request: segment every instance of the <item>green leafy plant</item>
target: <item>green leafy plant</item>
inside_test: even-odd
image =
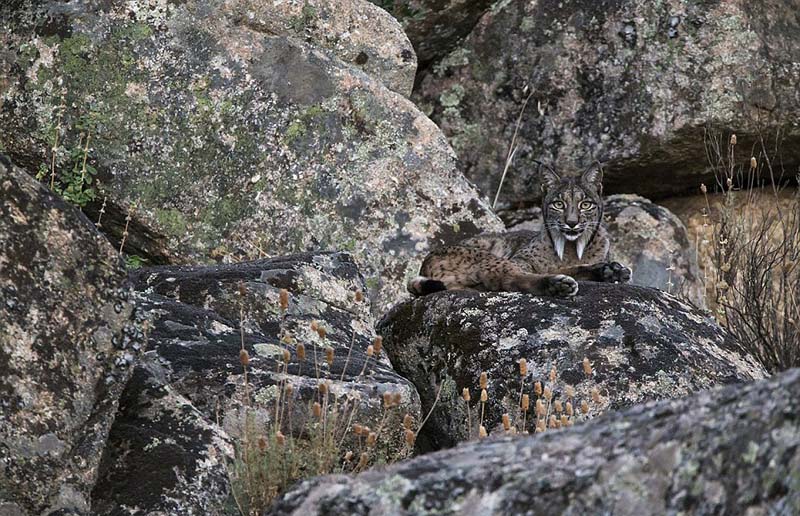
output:
[[[52,150],[53,156],[50,164],[42,163],[36,176],[38,180],[45,181],[49,176],[51,190],[68,202],[81,208],[85,207],[87,203],[94,201],[97,197],[97,191],[94,185],[97,171],[88,161],[90,137],[81,135],[81,139],[76,147],[66,150],[66,163],[58,168],[57,164],[59,149],[57,133],[54,138]]]

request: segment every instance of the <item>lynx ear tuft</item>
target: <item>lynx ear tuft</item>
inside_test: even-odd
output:
[[[537,161],[539,168],[540,184],[543,192],[552,188],[560,182],[561,178],[557,172],[550,166]]]
[[[595,162],[588,168],[584,171],[581,177],[581,181],[585,184],[595,189],[598,193],[602,193],[602,186],[603,172],[601,164],[599,162]]]

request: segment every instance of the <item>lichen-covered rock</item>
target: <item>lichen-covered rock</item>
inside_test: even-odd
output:
[[[74,5],[54,0],[39,2],[24,0],[0,12],[0,28],[7,51],[0,55],[13,74],[0,95],[0,147],[35,170],[48,156],[57,127],[61,129],[56,162],[70,171],[83,133],[90,133],[89,162],[98,170],[99,195],[84,211],[96,217],[101,200],[108,199],[101,227],[117,242],[127,226],[126,251],[149,259],[151,264],[232,261],[320,249],[350,250],[364,269],[376,313],[399,298],[407,278],[417,273],[424,252],[457,234],[465,236],[502,227],[456,167],[456,159],[440,130],[405,98],[319,47],[254,30],[230,12],[231,8],[224,0],[171,2],[146,0],[115,0]]]
[[[425,66],[439,59],[451,51],[455,45],[473,29],[482,14],[492,6],[493,0],[369,0],[386,9],[400,22],[414,47],[421,65]]]
[[[742,352],[729,335],[702,313],[662,291],[638,286],[582,282],[577,297],[569,299],[538,297],[516,293],[483,293],[464,291],[449,291],[401,303],[385,316],[378,328],[394,368],[418,388],[424,413],[431,408],[440,386],[441,395],[421,436],[420,446],[435,449],[465,440],[470,426],[474,435],[477,425],[475,421],[468,425],[466,404],[461,398],[463,388],[471,389],[471,414],[474,420],[481,409],[479,399],[479,374],[488,374],[488,401],[485,407],[485,428],[492,431],[506,412],[518,422],[521,382],[518,361],[526,358],[525,392],[530,395],[532,412],[535,396],[532,387],[536,380],[552,386],[554,399],[566,401],[566,385],[575,387],[575,409],[585,400],[590,406],[589,416],[654,399],[677,397],[716,385],[753,380],[766,376],[764,368]],[[588,401],[593,388],[599,389],[600,402]],[[586,357],[594,367],[588,376],[582,368]],[[551,367],[556,367],[557,379],[553,385],[549,380]],[[527,428],[532,431],[535,417],[527,416]]]
[[[245,435],[245,422],[259,430],[273,424],[279,383],[293,387],[281,430],[300,438],[309,431],[310,403],[319,399],[318,380],[329,380],[329,407],[338,399],[339,417],[352,418],[350,424],[339,418],[338,438],[353,437],[347,427],[357,423],[383,430],[374,454],[392,461],[408,453],[402,437],[402,418],[407,413],[420,422],[420,400],[412,384],[393,370],[384,352],[368,359],[367,348],[376,338],[368,300],[356,301],[355,292],[365,288],[361,275],[349,255],[337,253],[308,254],[211,267],[159,267],[143,269],[131,275],[140,308],[155,319],[149,335],[149,363],[126,391],[124,409],[111,434],[113,449],[107,451],[103,479],[93,493],[98,507],[137,506],[144,512],[157,510],[183,514],[219,514],[229,502],[230,485],[221,485],[218,468],[226,453],[227,436],[240,443]],[[150,464],[158,471],[143,496],[138,486],[125,486],[123,479]],[[400,406],[384,414],[383,393],[401,393]],[[240,354],[242,345],[250,353],[246,389]],[[280,307],[280,288],[289,290],[288,307],[284,313]],[[282,371],[283,350],[291,352],[287,372]],[[138,433],[142,436],[130,448],[126,435]],[[298,359],[297,344],[305,345],[306,360]],[[311,327],[313,320],[325,330],[323,337]],[[179,475],[169,475],[167,465],[176,465]],[[332,365],[327,360],[327,347],[334,349]],[[194,445],[184,432],[198,437]]]
[[[255,30],[269,34],[290,36],[331,52],[341,60],[360,69],[383,82],[389,89],[407,97],[411,94],[414,82],[417,60],[411,43],[398,22],[386,12],[364,0],[291,0],[280,2],[272,0],[226,0],[227,8],[237,21]]]
[[[89,513],[89,492],[93,485],[101,452],[131,365],[143,344],[141,329],[133,321],[133,309],[124,286],[125,276],[118,255],[82,214],[48,192],[46,188],[0,155],[0,342],[0,492],[3,514]]]
[[[655,287],[689,301],[696,306],[705,308],[705,301],[695,248],[682,221],[666,208],[637,195],[612,195],[605,199],[604,219],[611,241],[610,259],[623,263],[633,270],[632,284]],[[530,208],[523,210],[507,210],[500,214],[511,230],[540,230],[542,223],[541,208]]]
[[[137,366],[120,400],[119,412],[110,433],[99,471],[99,477],[92,494],[92,513],[96,515],[141,514],[211,515],[224,514],[227,507],[233,509],[227,513],[235,513],[227,467],[233,460],[233,446],[230,438],[165,381],[168,376],[155,356],[149,356]]]
[[[800,80],[800,20],[795,0],[770,2],[677,0],[669,2],[613,1],[512,0],[499,3],[482,18],[465,42],[429,70],[420,83],[417,100],[444,131],[464,165],[466,174],[485,195],[495,195],[524,100],[530,95],[515,142],[518,148],[500,197],[506,202],[529,201],[537,197],[535,160],[584,163],[597,159],[608,162],[607,193],[637,193],[652,198],[695,189],[703,179],[712,178],[705,149],[705,130],[725,132],[723,148],[731,131],[737,133],[741,157],[748,159],[755,134],[782,134],[781,156],[788,169],[800,164],[800,130],[794,122],[800,112],[797,85]]]
[[[369,471],[354,477],[338,475],[309,480],[283,496],[267,514],[279,515],[340,514],[470,514],[497,515],[608,514],[644,516],[670,514],[714,515],[719,514],[798,514],[800,506],[800,370],[795,369],[773,379],[707,391],[685,399],[649,403],[565,430],[534,436],[483,440],[414,459],[379,471]]]

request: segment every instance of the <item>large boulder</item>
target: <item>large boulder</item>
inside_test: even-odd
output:
[[[376,337],[369,303],[355,294],[366,287],[350,255],[339,253],[310,253],[286,257],[210,267],[157,267],[141,269],[131,275],[140,307],[154,318],[147,361],[143,363],[125,393],[123,409],[112,430],[99,484],[94,493],[96,510],[111,515],[115,506],[138,506],[141,510],[186,514],[219,514],[233,502],[227,471],[236,471],[230,444],[241,447],[275,427],[275,408],[279,393],[285,393],[284,384],[294,387],[280,430],[299,439],[308,438],[312,402],[319,400],[318,381],[329,381],[329,406],[338,406],[336,436],[343,449],[352,445],[353,425],[360,424],[382,430],[374,454],[392,462],[409,452],[404,442],[402,420],[407,413],[418,423],[421,419],[419,398],[412,384],[393,370],[384,351],[370,358],[366,350]],[[153,470],[146,488],[124,481],[149,469]],[[383,393],[400,393],[399,407],[384,411]],[[239,358],[243,346],[250,356],[246,378]],[[280,305],[281,288],[288,290],[288,305],[283,312]],[[307,358],[300,360],[296,349],[303,342]],[[283,350],[291,352],[287,370],[283,368]],[[326,348],[333,348],[333,363],[327,361]],[[314,324],[325,329],[324,336],[311,328]]]
[[[682,220],[666,208],[637,195],[622,194],[609,196],[605,200],[604,219],[611,241],[610,259],[624,264],[633,270],[632,284],[654,287],[676,295],[701,308],[706,306],[702,279],[698,265],[697,248],[691,239]],[[511,230],[540,230],[542,226],[542,213],[539,207],[520,210],[507,210],[499,213]]]
[[[0,428],[0,511],[4,514],[89,514],[89,495],[97,474],[98,462],[116,410],[118,399],[131,370],[131,364],[144,345],[141,327],[136,325],[125,285],[125,276],[117,253],[79,211],[48,192],[46,188],[0,155],[0,316],[0,400],[1,411]]]
[[[415,76],[417,60],[411,43],[397,20],[381,9],[364,0],[291,0],[280,2],[272,0],[226,0],[228,12],[237,17],[237,21],[257,31],[275,35],[286,35],[312,44],[332,53],[341,60],[380,80],[391,90],[407,97],[411,95]]]
[[[281,498],[267,514],[279,515],[340,514],[521,514],[540,515],[563,514],[609,514],[646,516],[668,514],[714,515],[719,514],[797,514],[800,510],[800,377],[797,368],[775,378],[743,386],[731,386],[697,394],[686,399],[644,404],[567,430],[536,436],[484,440],[404,462],[379,471],[371,471],[355,476],[328,476],[307,481]]]
[[[153,10],[151,0],[109,0],[101,5],[26,0],[0,12],[0,31],[5,43],[0,59],[13,74],[0,94],[0,146],[33,169],[50,160],[49,151],[55,144],[58,178],[83,158],[81,133],[90,135],[88,163],[97,170],[98,192],[85,211],[95,217],[103,200],[107,203],[101,227],[117,243],[127,227],[126,250],[155,264],[228,262],[320,249],[350,250],[363,267],[376,313],[396,301],[403,292],[406,279],[416,273],[423,254],[445,240],[502,227],[456,167],[456,159],[440,130],[405,98],[339,58],[337,51],[251,28],[233,4],[222,0],[167,2]]]
[[[528,413],[524,429],[520,423],[520,396],[523,387],[518,363],[521,358],[527,361],[524,390],[531,398],[531,413],[537,398],[532,387],[537,380],[552,388],[554,399],[566,404],[568,384],[575,389],[572,402],[576,409],[585,400],[591,410],[578,419],[650,400],[677,397],[712,386],[763,378],[767,372],[751,357],[742,353],[733,339],[702,312],[657,289],[636,286],[582,282],[577,297],[569,299],[538,297],[516,293],[488,293],[449,291],[398,304],[380,323],[378,329],[396,371],[413,382],[421,396],[423,412],[434,409],[420,439],[420,446],[433,449],[454,445],[476,434],[476,418],[481,411],[479,377],[483,371],[488,375],[488,399],[484,411],[484,426],[491,432],[507,412],[520,430],[533,431],[536,418]],[[470,410],[461,396],[464,387],[471,391]],[[593,370],[588,376],[583,369],[585,357]],[[589,401],[596,387],[601,399]],[[550,370],[556,368],[556,381],[550,380]],[[468,412],[473,418],[467,423]]]
[[[582,165],[596,159],[608,162],[607,193],[637,193],[653,199],[696,188],[702,180],[713,177],[705,150],[706,131],[735,132],[746,161],[757,134],[781,134],[781,157],[788,170],[800,163],[800,130],[794,122],[800,112],[797,84],[800,80],[800,11],[796,1],[753,2],[749,0],[648,2],[633,0],[608,1],[514,0],[499,3],[482,18],[465,42],[419,79],[418,102],[442,128],[465,166],[465,173],[485,195],[495,195],[525,99],[529,98],[515,143],[518,147],[500,198],[508,202],[532,201],[538,196],[535,159]],[[722,141],[722,155],[727,155],[727,134]]]

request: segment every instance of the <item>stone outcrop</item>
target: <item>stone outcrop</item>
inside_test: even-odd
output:
[[[611,514],[644,516],[677,513],[702,515],[725,514],[796,514],[800,509],[800,420],[800,370],[795,369],[773,379],[703,392],[685,399],[646,404],[565,430],[527,437],[487,439],[352,477],[332,476],[308,480],[282,497],[267,514],[441,514]]]
[[[423,254],[444,241],[502,227],[456,167],[456,158],[440,130],[408,100],[339,57],[350,51],[302,41],[295,35],[277,35],[250,25],[265,22],[263,11],[252,19],[235,8],[242,3],[219,0],[168,2],[154,9],[150,0],[113,0],[96,9],[53,1],[35,2],[28,0],[0,12],[0,28],[8,51],[0,54],[1,68],[13,71],[0,92],[0,147],[33,170],[49,160],[56,128],[61,128],[56,162],[60,171],[73,169],[73,153],[90,136],[88,163],[97,169],[98,195],[84,210],[95,217],[103,199],[108,203],[101,228],[117,243],[127,225],[126,252],[148,259],[150,264],[231,262],[321,249],[350,251],[363,268],[376,314],[402,296],[406,279],[416,273]],[[377,33],[372,48],[380,46]]]
[[[233,465],[231,442],[241,444],[246,436],[245,424],[254,425],[254,432],[273,424],[279,385],[291,384],[294,388],[281,431],[300,439],[308,430],[311,403],[318,399],[318,380],[329,380],[329,406],[337,400],[343,416],[373,429],[384,428],[376,453],[391,461],[406,455],[401,422],[406,412],[420,422],[420,402],[412,384],[394,372],[384,352],[369,358],[366,350],[376,337],[368,300],[356,300],[356,292],[366,287],[350,255],[339,253],[310,253],[274,259],[207,267],[149,267],[131,274],[140,307],[155,319],[149,337],[150,352],[125,393],[121,413],[113,427],[94,501],[100,514],[112,514],[115,506],[139,506],[142,510],[186,514],[218,514],[229,501],[231,487],[224,467]],[[153,470],[146,490],[125,480],[149,469]],[[384,413],[383,394],[400,393],[400,406]],[[239,357],[242,345],[250,354],[246,385]],[[280,289],[290,292],[285,313],[280,307]],[[287,370],[282,369],[284,349],[291,353]],[[342,421],[339,438],[353,436]],[[296,349],[301,342],[306,348],[306,358],[301,360]],[[312,329],[313,321],[324,330],[324,337]],[[334,351],[332,364],[327,360],[327,347]]]
[[[735,341],[707,315],[659,290],[637,286],[584,282],[575,298],[559,299],[512,293],[444,292],[401,303],[386,315],[378,327],[395,370],[415,384],[422,402],[423,414],[430,410],[441,388],[439,399],[420,437],[421,449],[439,449],[467,439],[469,430],[476,434],[481,409],[479,379],[481,372],[488,373],[488,401],[483,409],[485,427],[490,432],[501,423],[502,414],[508,413],[517,425],[521,419],[519,408],[522,385],[518,360],[528,361],[523,392],[529,394],[532,413],[535,400],[534,381],[551,387],[554,400],[567,401],[567,384],[576,390],[572,402],[576,408],[586,400],[591,411],[577,416],[578,420],[611,410],[617,410],[650,400],[681,397],[712,386],[762,379],[766,374],[763,367],[741,351]],[[470,409],[461,397],[464,387],[471,391]],[[583,360],[587,357],[594,370],[587,376],[583,370]],[[536,418],[528,414],[525,427],[531,432]],[[556,368],[557,382],[548,380],[552,367]],[[589,401],[595,387],[601,400]]]
[[[538,195],[535,160],[585,165],[596,159],[607,163],[606,193],[635,193],[656,199],[680,192],[695,191],[701,182],[713,177],[706,151],[706,136],[722,135],[721,154],[725,158],[730,132],[738,134],[738,157],[747,162],[756,136],[760,133],[769,141],[780,131],[781,158],[788,171],[800,163],[800,132],[793,123],[800,111],[796,85],[800,80],[800,19],[795,1],[755,2],[744,0],[699,2],[579,1],[570,2],[513,0],[499,3],[484,15],[467,39],[420,78],[416,100],[444,131],[465,167],[465,174],[491,199],[498,188],[517,121],[526,98],[530,98],[521,119],[514,162],[508,173],[501,199],[507,203],[534,201]]]
[[[89,493],[96,477],[100,455],[116,411],[118,399],[144,341],[125,287],[125,277],[120,258],[88,219],[0,155],[0,342],[0,494],[0,512],[6,514],[89,514]]]

